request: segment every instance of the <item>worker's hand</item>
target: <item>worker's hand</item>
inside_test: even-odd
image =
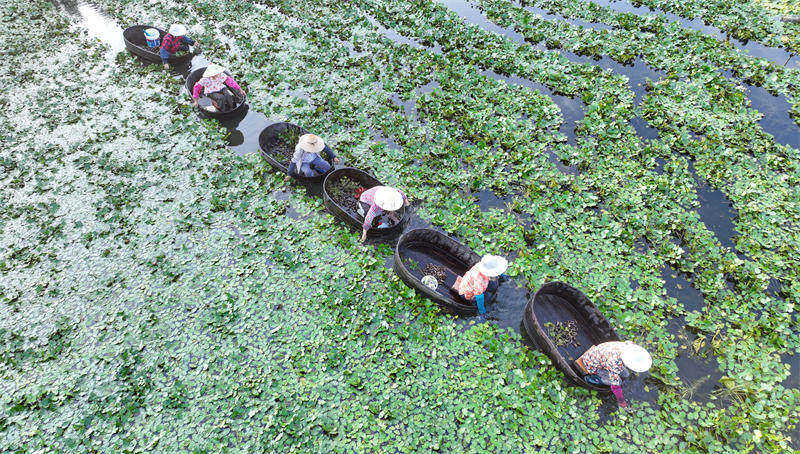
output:
[[[362,243],[365,242],[367,234],[367,230],[363,229],[362,230],[362,234],[360,240]]]
[[[169,69],[169,65],[168,63],[164,63],[164,66],[163,64],[164,69]]]
[[[336,157],[333,160],[334,164],[339,164],[340,162],[340,158]]]
[[[409,206],[410,204],[409,200],[407,199],[405,199],[404,206]]]

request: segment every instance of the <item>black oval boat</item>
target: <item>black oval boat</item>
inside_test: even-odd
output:
[[[201,114],[213,118],[219,118],[235,116],[243,111],[247,105],[246,101],[247,97],[246,93],[245,93],[240,103],[232,110],[225,112],[218,111],[212,112],[198,106],[197,109]],[[206,68],[204,67],[192,71],[187,77],[185,85],[191,99],[193,87],[198,80],[199,81]],[[230,73],[226,71],[227,75],[233,77]]]
[[[478,315],[477,304],[466,300],[451,289],[456,277],[462,276],[476,263],[480,261],[481,257],[465,245],[437,231],[431,229],[422,228],[411,230],[403,234],[398,241],[394,254],[393,269],[398,276],[406,285],[445,308],[459,315]],[[424,267],[431,263],[445,268],[445,283],[439,285],[437,290],[432,290],[421,282]],[[496,281],[491,281],[485,295],[485,304],[493,300],[497,289]]]
[[[159,55],[159,48],[149,48],[144,37],[144,30],[150,28],[158,29],[161,39],[167,32],[155,26],[145,25],[134,25],[123,30],[123,37],[127,50],[132,54],[149,63],[161,63],[161,58]],[[176,54],[167,61],[171,64],[178,65],[188,62],[196,55],[196,51]]]
[[[362,230],[363,216],[359,215],[355,209],[349,209],[340,205],[334,201],[330,193],[330,187],[341,178],[346,177],[357,182],[366,189],[382,185],[382,183],[374,177],[366,172],[359,169],[346,167],[334,170],[326,176],[322,188],[323,198],[323,202],[327,209],[336,217],[360,232]],[[403,206],[400,221],[391,226],[384,228],[371,228],[367,233],[368,236],[379,236],[388,234],[398,232],[407,221],[409,217],[409,212],[408,207]]]
[[[309,133],[305,129],[295,124],[287,122],[278,122],[268,126],[259,134],[259,151],[263,158],[276,170],[285,174],[289,175],[289,164],[291,159],[289,155],[294,152],[294,147],[301,135]],[[323,181],[331,172],[326,174],[312,177],[308,177],[297,175],[290,175],[296,180],[306,184],[322,183]],[[284,156],[276,156],[272,151],[276,146],[287,147],[288,154]],[[333,169],[334,163],[330,161],[331,169]]]
[[[579,290],[566,283],[558,282],[551,282],[543,285],[526,305],[523,318],[525,330],[538,347],[549,357],[555,366],[565,374],[570,381],[586,388],[598,391],[609,392],[611,387],[594,385],[583,381],[582,372],[575,369],[572,363],[593,345],[610,341],[619,341],[619,337],[608,321],[589,299]],[[572,345],[556,346],[544,327],[545,323],[567,322],[575,320],[577,327],[576,346]]]

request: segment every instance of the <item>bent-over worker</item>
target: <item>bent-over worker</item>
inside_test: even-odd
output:
[[[168,59],[175,55],[179,51],[188,48],[188,46],[194,45],[195,41],[186,36],[186,27],[181,24],[173,24],[169,29],[168,33],[161,39],[161,43],[159,51],[159,56],[160,56],[165,69],[169,69]]]
[[[216,64],[210,64],[203,73],[202,77],[197,81],[193,87],[192,94],[194,105],[198,106],[198,98],[203,95],[209,98],[216,109],[221,112],[228,112],[232,110],[244,96],[244,92],[234,79],[227,74],[225,68]]]
[[[321,137],[313,134],[303,134],[299,139],[289,166],[289,174],[293,176],[300,176],[311,177],[324,175],[330,171],[331,167],[331,163],[338,163],[339,159],[335,155],[331,149],[324,141]],[[324,160],[321,156],[321,153],[325,155]]]
[[[392,221],[399,222],[400,220],[396,213],[401,207],[410,205],[408,200],[403,192],[398,189],[386,186],[376,186],[362,192],[359,196],[358,212],[364,217],[362,228],[361,242],[365,242],[367,233],[372,227],[373,222],[375,218],[385,212]],[[385,222],[377,227],[379,228],[388,227]]]
[[[468,301],[475,300],[480,314],[484,314],[486,310],[484,305],[485,301],[484,297],[491,280],[500,276],[505,272],[508,266],[508,262],[504,257],[487,254],[483,256],[481,260],[473,266],[465,273],[463,277],[459,276],[453,285],[453,289]]]
[[[623,409],[628,407],[621,390],[621,384],[622,378],[628,375],[628,369],[638,373],[646,372],[652,366],[652,357],[646,349],[630,341],[611,341],[592,346],[579,358],[575,362],[576,367],[585,374],[583,378],[588,383],[596,385],[609,385],[619,404]]]

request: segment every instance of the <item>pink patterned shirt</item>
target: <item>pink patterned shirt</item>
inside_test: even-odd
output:
[[[455,284],[459,294],[469,301],[477,295],[483,294],[488,286],[490,279],[479,271],[479,267],[477,263],[467,271],[463,277],[458,277]]]
[[[193,86],[193,98],[198,99],[200,95],[204,93],[206,94],[218,92],[225,88],[226,85],[236,90],[240,90],[240,86],[229,76],[224,73],[215,76],[202,78]]]
[[[384,212],[375,202],[374,199],[377,189],[382,186],[376,186],[362,192],[362,193],[359,197],[359,201],[366,203],[370,206],[370,208],[365,217],[362,227],[365,230],[369,230],[372,226],[373,219]],[[402,191],[398,190],[401,194],[405,203],[406,197]]]
[[[586,370],[590,374],[596,374],[601,371],[605,371],[608,375],[608,384],[614,386],[619,386],[621,382],[620,374],[626,369],[621,359],[621,354],[627,342],[612,341],[595,345],[588,349],[581,357]]]

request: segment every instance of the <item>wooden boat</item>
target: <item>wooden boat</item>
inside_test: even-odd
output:
[[[336,217],[360,232],[364,218],[357,211],[343,207],[333,200],[330,193],[331,186],[341,178],[346,177],[359,183],[361,187],[368,189],[373,187],[382,185],[382,183],[373,176],[362,170],[354,168],[346,167],[334,170],[326,176],[322,188],[323,198],[323,202],[327,209]],[[400,215],[400,221],[388,227],[382,228],[372,228],[367,232],[368,236],[379,236],[398,232],[407,221],[409,216],[409,211],[406,207],[402,207]]]
[[[161,39],[166,35],[166,31],[150,25],[134,25],[123,30],[123,37],[127,50],[132,54],[149,63],[161,63],[161,58],[159,55],[159,48],[151,48],[147,46],[144,36],[144,29],[153,28],[159,31]],[[189,61],[196,55],[196,52],[185,52],[176,54],[167,61],[171,64],[176,65],[185,63]]]
[[[598,391],[610,391],[610,387],[593,385],[584,381],[582,372],[576,369],[573,362],[592,346],[600,343],[619,340],[618,336],[608,321],[589,299],[579,290],[565,283],[559,282],[551,282],[543,285],[526,305],[524,312],[523,321],[526,332],[542,351],[550,358],[554,365],[566,375],[569,380],[581,386]],[[549,323],[568,322],[575,321],[577,326],[576,345],[557,346],[553,341],[544,324]]]
[[[445,235],[432,229],[421,228],[408,231],[401,236],[395,249],[393,267],[396,274],[406,285],[450,311],[459,315],[477,315],[478,311],[476,303],[468,301],[451,289],[457,277],[462,276],[482,258],[468,247]],[[434,264],[445,268],[445,282],[440,284],[435,291],[421,283],[423,271],[428,264]],[[497,281],[492,280],[484,297],[485,304],[493,300],[497,289]]]
[[[246,100],[246,93],[234,109],[226,112],[216,111],[210,111],[200,106],[196,107],[201,114],[212,118],[218,118],[231,117],[237,115],[245,110],[247,105]],[[192,71],[187,77],[185,85],[190,97],[191,97],[194,86],[200,79],[206,68],[204,67]],[[230,73],[226,71],[227,75],[232,77]]]
[[[286,156],[275,156],[271,151],[276,141],[280,141],[289,144],[291,151],[294,152],[294,147],[301,135],[308,133],[305,129],[295,124],[286,122],[278,122],[268,126],[259,134],[259,150],[263,158],[276,170],[289,175],[289,169],[290,159]],[[292,175],[293,178],[305,184],[320,184],[331,172],[323,175],[308,177],[297,175]],[[334,164],[329,162],[332,170]]]

